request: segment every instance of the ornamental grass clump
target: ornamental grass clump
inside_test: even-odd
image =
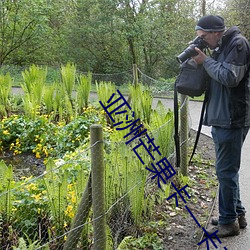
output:
[[[69,63],[67,63],[66,66],[61,66],[61,77],[62,85],[71,103],[73,103],[72,98],[72,93],[75,86],[76,78],[76,65]]]
[[[24,92],[23,102],[24,106],[24,111],[26,115],[32,118],[33,118],[38,114],[40,114],[40,109],[42,101],[43,96],[43,92],[46,80],[47,72],[47,68],[43,68],[33,65],[29,68],[29,69],[22,72],[23,79],[23,83],[21,83],[21,86]]]
[[[0,117],[3,116],[7,116],[10,110],[10,106],[9,99],[11,93],[12,81],[11,77],[9,73],[5,74],[7,75],[0,75]]]
[[[81,74],[78,79],[78,83],[76,95],[76,104],[78,111],[80,114],[83,109],[88,107],[89,98],[91,87],[92,79],[92,75],[89,71],[86,75]]]
[[[129,91],[131,98],[132,103],[131,105],[132,109],[135,113],[135,118],[140,118],[141,122],[145,123],[150,124],[151,115],[152,109],[152,102],[153,98],[151,93],[149,89],[145,88],[142,84],[132,85],[130,83],[129,87]]]

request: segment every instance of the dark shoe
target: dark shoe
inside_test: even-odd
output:
[[[238,220],[240,228],[243,229],[247,226],[247,222],[246,219],[245,214],[241,214],[243,215],[238,216]]]
[[[238,221],[240,229],[244,229],[247,225],[247,223],[246,219],[245,214],[241,214],[243,215],[238,216]],[[211,224],[217,226],[218,224],[218,219],[216,218],[212,218],[211,220]]]
[[[238,230],[240,230],[238,222],[235,222],[231,224],[220,224],[214,227],[210,228],[206,230],[209,235],[214,238],[217,236],[219,238],[227,237],[230,236],[234,236],[239,235],[240,231]],[[218,231],[215,235],[216,230],[218,230]]]

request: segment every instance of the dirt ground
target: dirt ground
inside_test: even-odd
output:
[[[217,191],[217,181],[215,173],[214,161],[215,161],[214,145],[212,139],[205,135],[201,134],[198,146],[197,147],[197,153],[193,162],[189,167],[189,175],[191,182],[190,181],[188,192],[191,197],[188,201],[186,197],[186,204],[179,199],[179,208],[177,209],[173,208],[173,204],[166,202],[160,209],[166,209],[169,223],[167,228],[160,228],[159,233],[164,236],[163,238],[164,246],[164,250],[194,250],[200,248],[197,244],[202,240],[203,233],[202,227],[206,228],[208,220],[213,209]],[[192,148],[195,136],[195,132],[191,130],[191,138],[190,147]],[[207,244],[205,242],[201,245]],[[189,212],[187,209],[188,206]]]

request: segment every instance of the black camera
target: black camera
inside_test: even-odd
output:
[[[177,56],[177,59],[179,63],[182,63],[189,58],[199,54],[195,51],[195,47],[200,48],[198,49],[202,50],[206,48],[207,48],[207,44],[201,37],[197,36],[190,44],[181,54]]]

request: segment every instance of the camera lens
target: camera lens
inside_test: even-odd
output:
[[[176,57],[178,62],[181,63],[182,63],[187,60],[187,59],[196,55],[198,55],[199,54],[195,51],[195,47],[197,47],[201,50],[205,49],[207,46],[207,44],[201,37],[197,36],[192,42],[181,54]]]
[[[189,58],[194,56],[198,54],[195,50],[194,48],[197,46],[193,44],[192,43],[189,47],[184,50],[181,54],[177,56],[177,60],[179,63],[183,63],[185,61]]]

